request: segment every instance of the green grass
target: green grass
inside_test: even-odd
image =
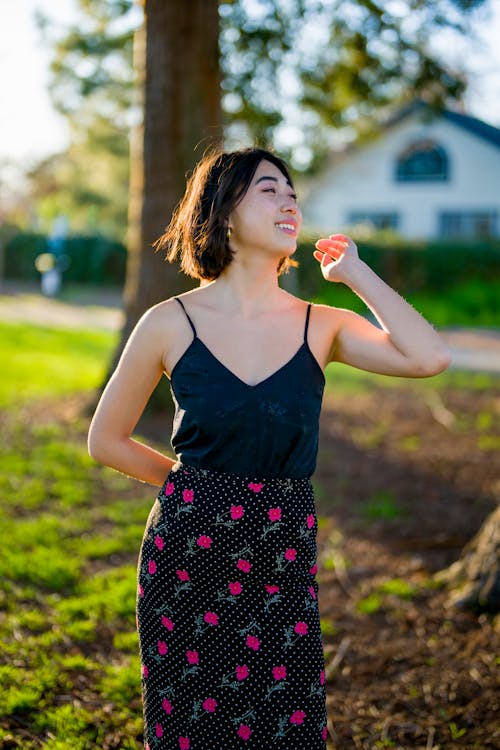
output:
[[[87,419],[76,419],[70,426],[43,414],[43,423],[29,422],[30,405],[46,398],[89,393],[99,384],[117,338],[109,333],[44,328],[32,324],[1,324],[3,364],[0,401],[4,417],[0,439],[0,714],[0,744],[7,739],[10,747],[26,750],[42,747],[52,750],[91,750],[103,746],[137,749],[142,747],[142,709],[140,699],[140,668],[135,620],[136,564],[145,522],[155,497],[155,488],[139,485],[114,471],[99,466],[89,457],[86,444]],[[30,732],[16,730],[25,726]]]
[[[65,395],[77,391],[93,389],[104,375],[108,359],[117,340],[117,334],[103,331],[71,330],[64,330],[23,323],[11,323],[1,322],[0,327],[0,337],[2,341],[2,377],[0,381],[0,407],[48,395]]]

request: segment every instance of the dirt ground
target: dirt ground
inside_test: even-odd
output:
[[[382,389],[349,399],[334,398],[323,410],[318,467],[314,478],[318,485],[318,513],[330,519],[319,532],[320,584],[319,604],[322,617],[334,623],[333,633],[324,633],[325,646],[329,653],[327,675],[330,748],[421,748],[425,750],[450,750],[454,748],[485,750],[500,747],[498,659],[500,616],[474,614],[449,606],[447,591],[430,586],[434,572],[452,563],[500,499],[500,382],[498,390],[479,392],[443,391],[438,399],[405,389]],[[389,592],[380,596],[379,605],[371,614],[361,614],[358,604],[362,599],[369,604],[380,583],[396,577],[415,587],[415,595],[406,597]],[[385,507],[398,509],[388,518],[380,518]]]

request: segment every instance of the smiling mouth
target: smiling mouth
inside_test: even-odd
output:
[[[297,231],[297,229],[295,225],[290,223],[285,222],[281,222],[276,224],[277,228],[286,233],[291,235],[295,235]]]

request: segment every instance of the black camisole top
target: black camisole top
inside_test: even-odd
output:
[[[292,358],[268,377],[255,385],[248,385],[218,360],[198,337],[194,325],[181,300],[175,297],[184,310],[194,335],[190,344],[175,365],[170,376],[170,389],[175,407],[171,444],[179,462],[201,469],[209,469],[249,477],[310,478],[316,467],[319,431],[319,419],[325,383],[323,371],[306,342],[311,303],[307,307],[303,343]]]

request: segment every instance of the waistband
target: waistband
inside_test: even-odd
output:
[[[261,475],[244,475],[213,469],[209,467],[197,467],[177,460],[172,467],[166,480],[173,474],[181,472],[194,476],[201,479],[211,479],[221,482],[228,482],[248,484],[262,484],[279,488],[306,487],[312,487],[311,477],[307,476],[297,478],[295,477],[277,477]]]

